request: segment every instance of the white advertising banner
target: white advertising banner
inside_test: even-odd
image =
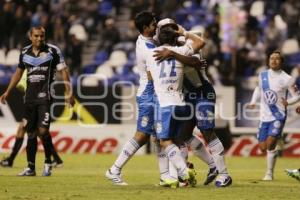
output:
[[[100,153],[119,153],[124,144],[130,139],[132,138],[135,133],[136,129],[136,125],[110,125],[95,127],[83,127],[75,125],[59,124],[53,124],[50,131],[52,136],[54,145],[59,152],[68,153],[93,153],[91,154]],[[0,152],[9,152],[13,145],[16,131],[18,124],[14,124],[16,126],[0,127]],[[142,154],[145,153],[145,148],[141,148],[138,153]],[[39,144],[39,149],[43,149],[40,143]],[[24,141],[23,148],[27,145]]]

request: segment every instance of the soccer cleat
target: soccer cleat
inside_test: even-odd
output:
[[[218,173],[218,171],[216,167],[212,168],[210,168],[208,173],[207,176],[206,181],[205,179],[204,185],[208,185],[209,184],[217,177]]]
[[[225,176],[224,175],[222,176],[217,177],[217,180],[215,182],[215,186],[218,187],[226,187],[231,185],[232,183],[232,179],[229,175]]]
[[[51,176],[52,165],[47,163],[44,164],[44,169],[42,175],[43,176]]]
[[[166,179],[164,180],[160,180],[160,181],[159,185],[164,187],[177,188],[179,187],[179,181],[174,179]]]
[[[300,181],[300,169],[287,169],[285,170],[287,174],[293,178],[294,178],[299,181]]]
[[[9,159],[9,157],[5,158],[4,159],[0,161],[0,165],[3,167],[12,167],[13,166],[13,162]]]
[[[273,175],[271,174],[265,174],[265,175],[262,180],[265,181],[272,181],[273,179]]]
[[[189,176],[188,180],[189,184],[191,187],[195,187],[197,183],[196,176],[196,171],[194,169],[188,168],[188,172]]]
[[[179,187],[186,187],[188,186],[195,187],[197,183],[196,177],[196,173],[194,169],[190,168],[188,168],[188,174],[184,176],[186,177],[182,178],[179,178]]]
[[[127,183],[123,181],[120,174],[112,174],[110,170],[111,169],[108,169],[105,174],[106,178],[107,178],[112,181],[114,185],[118,185],[123,186],[129,185]]]
[[[26,168],[21,172],[17,175],[19,176],[36,176],[36,174],[35,170],[33,170],[28,167]]]
[[[51,162],[52,167],[56,168],[60,168],[63,167],[63,161],[61,160],[53,160],[52,164]]]

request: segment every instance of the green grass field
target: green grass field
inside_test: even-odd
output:
[[[190,161],[194,162],[197,172],[198,184],[196,188],[182,188],[174,189],[155,186],[159,179],[158,169],[156,159],[154,155],[144,156],[137,156],[132,159],[123,170],[123,177],[131,185],[127,186],[113,186],[110,181],[105,179],[104,174],[106,170],[113,162],[116,157],[115,155],[62,155],[65,163],[63,168],[53,169],[53,176],[49,177],[41,177],[42,170],[43,154],[38,154],[37,165],[37,177],[19,177],[15,176],[25,167],[25,154],[21,154],[16,160],[13,168],[0,168],[0,200],[15,199],[26,199],[30,200],[37,199],[55,200],[60,199],[72,200],[83,199],[101,199],[106,200],[110,199],[117,200],[117,199],[128,200],[136,199],[143,200],[151,200],[162,199],[166,200],[193,199],[201,200],[214,199],[230,199],[234,200],[239,199],[285,199],[300,199],[300,183],[286,175],[284,171],[285,168],[296,168],[300,167],[300,159],[294,159],[280,158],[277,163],[275,174],[275,180],[271,182],[266,182],[260,181],[265,171],[265,162],[264,158],[241,158],[237,157],[227,158],[228,169],[233,178],[233,186],[226,188],[217,188],[212,184],[208,186],[203,186],[202,183],[206,175],[207,167],[193,156]]]

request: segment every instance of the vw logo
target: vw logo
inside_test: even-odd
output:
[[[264,99],[267,104],[272,105],[276,103],[278,98],[277,99],[277,95],[276,92],[275,92],[271,90],[268,90],[264,92]]]

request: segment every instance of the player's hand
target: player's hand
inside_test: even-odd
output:
[[[170,50],[166,48],[161,49],[163,50],[155,50],[154,53],[155,60],[160,62],[162,61],[170,58],[173,57],[173,52]]]
[[[178,30],[176,31],[181,37],[183,35],[186,30],[180,25],[176,24],[178,25]]]
[[[288,105],[288,103],[286,99],[282,98],[281,97],[281,102],[283,105],[283,106],[287,107]]]
[[[257,106],[254,104],[249,104],[245,107],[248,109],[253,109]]]
[[[299,105],[296,109],[296,111],[299,115],[300,113],[300,107]]]
[[[73,95],[71,96],[69,96],[65,98],[65,100],[66,104],[70,106],[71,107],[73,107],[75,104],[75,99]]]
[[[3,93],[0,97],[0,101],[2,104],[6,104],[6,99],[8,95],[8,93],[7,92]]]

